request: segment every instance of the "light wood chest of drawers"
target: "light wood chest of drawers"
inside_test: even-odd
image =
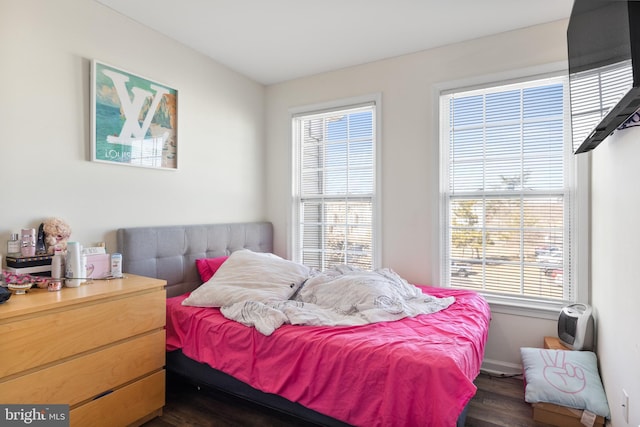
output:
[[[57,293],[33,288],[27,295],[13,295],[10,300],[0,306],[0,404],[70,404],[70,426],[122,426],[138,424],[162,413],[165,396],[165,281],[127,274],[123,279],[94,281],[76,288],[64,288]]]

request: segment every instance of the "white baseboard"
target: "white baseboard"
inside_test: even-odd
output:
[[[488,359],[484,358],[481,368],[481,371],[491,375],[499,376],[504,375],[509,376],[522,374],[522,365],[518,364],[515,364],[497,360]]]

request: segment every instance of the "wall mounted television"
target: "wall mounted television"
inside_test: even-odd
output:
[[[640,107],[640,2],[631,0],[627,1],[611,0],[575,0],[571,14],[567,31],[573,148],[576,154],[591,151],[614,131],[626,122]]]

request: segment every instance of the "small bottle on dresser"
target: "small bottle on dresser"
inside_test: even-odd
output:
[[[7,242],[7,255],[10,256],[20,256],[21,252],[21,243],[20,238],[18,233],[12,233],[9,240]]]
[[[119,253],[113,253],[111,256],[111,276],[115,278],[121,278],[123,277],[122,272],[122,255]]]
[[[21,255],[24,257],[31,257],[35,256],[36,238],[36,232],[34,228],[29,229],[22,229],[21,234],[22,232],[21,247]]]
[[[53,256],[52,261],[51,268],[52,266],[51,277],[54,279],[63,279],[65,276],[65,254],[58,249],[56,249]]]
[[[63,252],[58,249],[54,249],[54,255],[52,259],[51,269],[51,275],[52,279],[48,285],[48,291],[57,291],[61,290],[65,275],[65,256]]]

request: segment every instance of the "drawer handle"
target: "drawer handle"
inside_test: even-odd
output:
[[[114,390],[109,390],[102,393],[101,393],[92,399],[93,400],[97,400],[107,395],[112,393],[113,391]]]

